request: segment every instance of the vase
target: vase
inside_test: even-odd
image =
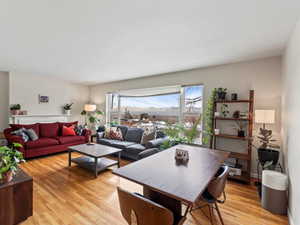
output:
[[[245,131],[243,130],[238,130],[238,137],[245,137]]]
[[[14,115],[19,115],[20,114],[20,110],[11,110],[11,114]]]
[[[1,180],[0,178],[0,183],[3,183],[1,184],[6,183],[7,183],[11,181],[12,181],[13,177],[13,173],[11,170],[3,174],[3,178]]]
[[[65,110],[65,114],[69,116],[71,115],[71,110]]]

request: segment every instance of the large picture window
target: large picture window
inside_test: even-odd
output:
[[[160,129],[164,129],[167,125],[180,123],[186,127],[192,127],[194,123],[198,120],[199,116],[202,116],[203,85],[191,85],[189,86],[177,86],[130,90],[113,93],[109,93],[107,96],[107,118],[106,116],[107,123],[114,124],[118,124],[130,126],[154,126]],[[201,122],[198,126],[199,128],[199,135],[202,126]]]

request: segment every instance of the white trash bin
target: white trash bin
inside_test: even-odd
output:
[[[282,214],[286,215],[287,213],[287,203],[288,205],[287,196],[287,192],[288,182],[287,175],[284,174],[276,171],[268,170],[263,170],[262,177],[262,202],[261,200],[262,207],[271,212],[277,214]]]

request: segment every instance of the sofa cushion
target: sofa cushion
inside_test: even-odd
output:
[[[130,142],[141,143],[141,139],[143,135],[144,130],[141,128],[128,128],[127,132],[124,139],[125,141]]]
[[[85,142],[85,137],[83,136],[61,136],[63,137],[59,136],[61,137],[57,137],[57,141],[58,140],[60,144],[66,144],[78,142],[82,141]]]
[[[39,129],[39,124],[37,123],[35,124],[10,124],[10,127],[14,130],[12,131],[18,130],[22,128],[29,129],[33,129],[36,133],[39,138],[40,134]]]
[[[33,141],[29,141],[25,143],[25,145],[26,149],[30,149],[46,147],[55,145],[59,145],[59,144],[58,140],[57,140],[53,138],[40,138],[40,139]]]
[[[130,142],[122,141],[109,139],[103,138],[101,139],[99,139],[99,144],[107,145],[118,148],[123,149],[131,145],[135,144],[137,143],[132,142]]]
[[[119,125],[121,126],[117,126],[117,129],[121,130],[123,139],[125,138],[128,128],[129,127],[125,126]]]
[[[129,152],[133,154],[138,154],[143,151],[147,149],[142,145],[140,144],[134,144],[132,145],[131,145],[125,148],[124,150],[125,152]]]
[[[69,127],[74,126],[74,127],[78,126],[78,121],[73,121],[75,122],[58,122],[59,127],[59,131],[58,135],[61,136],[62,136],[62,130],[63,126]]]
[[[53,138],[58,136],[59,127],[58,123],[41,123],[40,126],[40,137],[44,137]]]
[[[62,132],[62,136],[76,136],[76,133],[74,129],[76,128],[73,126],[68,127],[64,126],[63,125]]]

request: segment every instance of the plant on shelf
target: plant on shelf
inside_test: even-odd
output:
[[[74,103],[69,103],[71,104],[65,104],[63,107],[64,111],[65,109],[65,114],[70,115],[71,115],[71,110]]]
[[[246,124],[242,121],[235,121],[235,127],[234,127],[237,131],[237,136],[240,137],[245,137],[245,130]]]
[[[229,112],[228,108],[228,104],[222,104],[221,109],[221,113],[224,118],[226,118],[230,112]]]
[[[18,115],[19,114],[21,109],[21,105],[19,104],[14,104],[10,106],[10,110],[12,115]]]
[[[216,88],[212,90],[212,92],[207,101],[206,107],[204,115],[204,125],[203,136],[202,140],[203,144],[207,145],[210,143],[213,133],[214,135],[213,127],[214,109],[214,102],[216,98],[217,90]]]
[[[13,143],[10,147],[6,146],[4,146],[0,147],[0,183],[6,183],[11,181],[16,172],[18,168],[18,164],[22,162],[24,162],[23,154],[16,149],[23,146],[22,145],[18,143]]]
[[[226,100],[227,90],[227,88],[223,88],[219,87],[221,88],[217,88],[217,99],[220,100]]]

